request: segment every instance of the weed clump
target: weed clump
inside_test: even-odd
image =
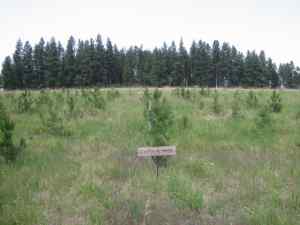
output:
[[[202,208],[204,203],[203,196],[202,192],[194,191],[192,188],[191,182],[189,180],[185,179],[181,179],[177,176],[171,176],[168,182],[168,187],[167,191],[170,198],[175,204],[178,208],[189,208],[189,209],[198,211]]]
[[[144,203],[141,201],[134,199],[130,198],[132,199],[127,199],[126,203],[127,203],[128,210],[133,223],[134,224],[139,224],[139,222],[143,216],[144,208]]]

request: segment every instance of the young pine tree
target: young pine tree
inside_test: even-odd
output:
[[[31,111],[33,108],[34,100],[32,96],[30,91],[25,90],[17,99],[17,111],[20,113],[25,113]]]
[[[249,109],[250,108],[256,108],[258,105],[258,99],[255,93],[251,90],[252,91],[249,91],[246,101],[246,103]]]
[[[166,99],[162,97],[162,92],[156,89],[153,94],[149,94],[149,96],[144,99],[146,99],[145,104],[145,118],[148,123],[148,133],[150,137],[150,144],[154,146],[167,145],[169,141],[169,136],[170,128],[173,123],[173,115],[169,105],[167,103]],[[147,96],[147,94],[143,95]]]
[[[149,93],[147,89],[144,93],[144,115],[146,122],[147,120],[148,126],[147,133],[150,138],[148,143],[152,146],[163,146],[169,144],[169,138],[170,140],[169,132],[170,134],[170,129],[173,123],[173,115],[169,105],[167,103],[165,98],[162,98],[162,92],[156,89],[153,94]],[[152,157],[153,161],[157,166],[158,171],[158,167],[162,166],[166,167],[167,163],[167,157],[157,156],[159,157]]]
[[[212,108],[214,113],[216,114],[220,114],[222,110],[222,105],[220,103],[219,98],[219,94],[216,90],[213,97],[213,103]]]
[[[7,162],[14,162],[25,147],[25,140],[21,139],[19,146],[14,145],[13,140],[13,134],[15,126],[15,124],[9,117],[3,104],[4,103],[0,103],[0,156],[2,156],[6,161]]]
[[[272,112],[277,113],[281,112],[282,108],[282,100],[280,94],[275,91],[274,90],[270,98],[269,103],[269,107],[271,111]]]
[[[238,118],[242,115],[241,110],[241,106],[242,100],[240,95],[238,91],[237,90],[234,94],[233,98],[232,107],[232,117],[237,118]]]

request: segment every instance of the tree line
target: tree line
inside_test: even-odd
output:
[[[267,58],[265,52],[247,51],[246,56],[235,47],[226,42],[220,43],[217,39],[211,45],[204,41],[193,41],[188,50],[181,39],[177,47],[174,41],[169,45],[165,43],[160,47],[149,50],[136,46],[120,49],[108,38],[104,44],[100,34],[94,39],[76,41],[74,37],[70,37],[65,48],[54,37],[47,42],[42,38],[33,48],[28,40],[24,43],[19,39],[12,57],[8,56],[4,59],[1,75],[2,82],[4,89],[25,89],[100,86],[128,86],[132,85],[153,86],[197,86],[220,87],[270,87],[275,88],[283,85],[289,88],[295,88],[300,86],[300,68],[295,66],[293,62],[276,65],[271,58]]]

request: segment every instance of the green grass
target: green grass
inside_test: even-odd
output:
[[[239,98],[234,98],[235,90],[219,90],[218,102],[221,106],[216,114],[214,110],[214,90],[208,95],[201,95],[200,89],[191,89],[191,97],[179,97],[172,89],[162,89],[174,115],[175,122],[171,129],[170,143],[177,146],[177,155],[169,160],[167,168],[161,168],[158,179],[152,159],[136,159],[137,148],[146,145],[146,123],[143,116],[142,88],[119,88],[120,96],[114,93],[117,89],[101,90],[101,95],[93,99],[106,99],[105,107],[96,107],[94,101],[90,102],[79,90],[49,92],[45,93],[53,101],[55,112],[61,116],[63,128],[68,132],[53,132],[52,128],[44,127],[39,114],[47,115],[49,108],[33,104],[31,111],[20,113],[15,107],[21,92],[3,92],[1,100],[6,106],[10,116],[16,123],[14,138],[16,142],[22,137],[26,139],[27,147],[15,164],[8,164],[0,158],[0,225],[15,225],[58,224],[66,225],[97,224],[154,224],[201,224],[296,225],[300,223],[300,91],[280,91],[283,107],[281,113],[270,113],[270,124],[259,125],[260,110],[268,104],[272,91],[268,90],[253,90],[258,99],[258,106],[252,107],[247,106],[248,90],[239,90]],[[68,94],[75,98],[75,109],[70,113],[67,102]],[[31,94],[36,100],[41,94],[36,91]],[[239,101],[239,107],[232,107]],[[49,123],[56,123],[55,117]]]

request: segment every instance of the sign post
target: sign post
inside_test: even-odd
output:
[[[156,174],[158,177],[159,173],[159,167],[162,166],[166,166],[166,162],[167,158],[168,157],[176,155],[176,146],[160,146],[156,147],[144,147],[138,148],[137,155],[140,158],[148,157],[152,157],[153,160],[156,166]]]

